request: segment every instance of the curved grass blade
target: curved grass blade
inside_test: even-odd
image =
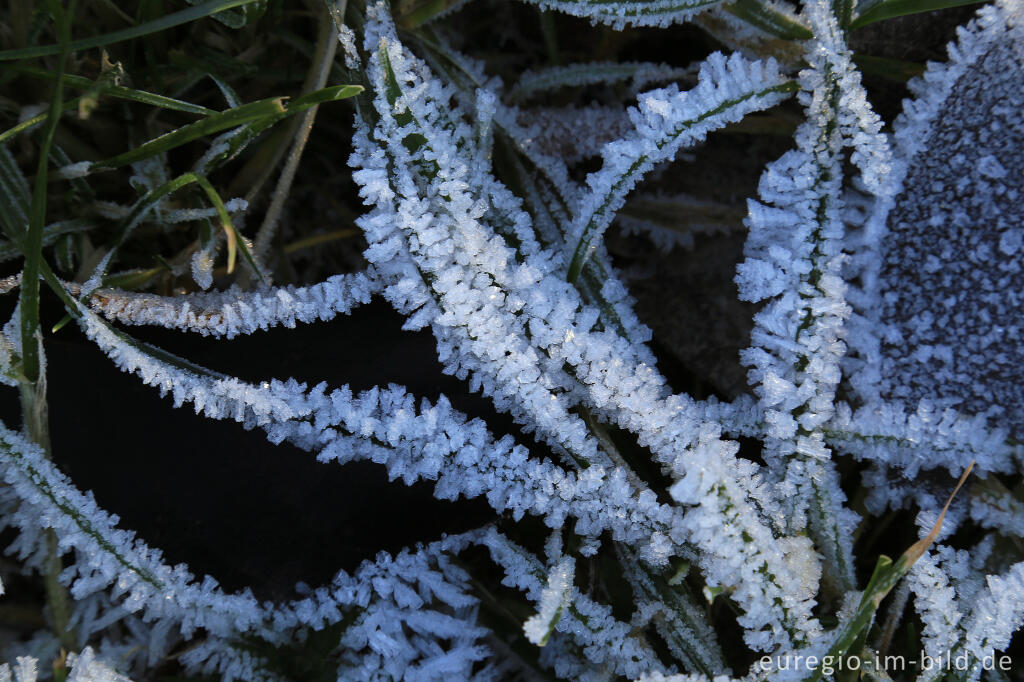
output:
[[[857,29],[879,21],[906,15],[932,11],[979,3],[984,0],[883,0],[872,5],[854,19],[850,24],[850,29]]]
[[[234,270],[237,251],[241,251],[244,259],[261,282],[267,283],[246,241],[238,232],[230,218],[229,214],[223,201],[210,182],[204,176],[196,176],[196,181],[204,191],[216,210],[226,235],[228,254],[227,273],[231,274]]]
[[[229,250],[229,268],[234,269],[234,249],[239,249],[249,265],[261,281],[265,280],[244,239],[239,235],[230,218],[223,201],[212,185],[204,176],[190,172],[181,175],[155,188],[138,200],[129,213],[122,221],[119,232],[109,250],[90,279],[83,288],[88,293],[99,286],[103,281],[119,249],[130,234],[163,198],[191,184],[196,184],[201,187],[217,211],[228,240]]]
[[[210,2],[166,15],[155,20],[117,31],[69,42],[66,47],[68,52],[75,52],[101,46],[106,46],[160,32],[225,10],[250,4],[259,0],[211,0]],[[30,46],[29,47],[0,51],[0,61],[11,61],[59,54],[63,48],[59,45]]]
[[[647,120],[625,139],[605,145],[603,169],[587,177],[591,190],[582,200],[573,227],[575,243],[567,276],[568,281],[575,282],[596,246],[595,242],[611,223],[617,210],[623,205],[626,196],[655,164],[672,159],[681,146],[702,140],[710,131],[740,119],[747,113],[772,106],[797,89],[797,83],[781,79],[774,64],[749,63],[736,56],[727,60],[717,53],[709,58],[702,69],[697,87],[685,93],[660,93],[656,99],[653,94],[641,97]]]
[[[727,12],[751,25],[777,37],[788,40],[807,40],[814,36],[808,27],[758,0],[738,0],[735,2],[723,5],[722,9]]]

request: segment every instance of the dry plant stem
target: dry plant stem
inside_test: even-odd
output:
[[[254,255],[257,261],[262,261],[265,255],[276,230],[280,215],[289,192],[319,106],[313,106],[301,115],[295,125],[294,139],[268,208],[255,240]],[[325,87],[330,73],[337,47],[337,40],[334,34],[334,23],[325,8],[320,13],[319,29],[315,51],[313,66],[307,75],[301,94],[305,95]],[[339,9],[344,13],[344,0],[341,1]]]
[[[47,556],[43,574],[45,594],[52,619],[53,628],[62,646],[69,651],[75,648],[75,639],[69,627],[70,614],[67,591],[58,579],[63,570],[62,560],[58,552],[58,543],[56,535],[52,529],[46,529]],[[20,386],[20,393],[25,433],[28,439],[40,446],[47,455],[51,452],[49,435],[45,372],[41,370],[39,379],[35,382],[21,381]]]

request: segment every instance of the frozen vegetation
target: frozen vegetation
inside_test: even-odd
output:
[[[921,627],[914,644],[926,656],[963,658],[964,669],[916,671],[920,679],[1005,680],[989,668],[1024,622],[1024,502],[1010,483],[1021,475],[1024,392],[1020,379],[1024,235],[1024,6],[1017,0],[986,4],[949,47],[948,63],[928,65],[890,131],[872,108],[847,41],[852,26],[898,0],[858,3],[719,2],[538,0],[532,4],[622,29],[698,21],[724,32],[734,54],[713,53],[687,69],[638,62],[578,64],[528,72],[508,87],[437,34],[401,32],[387,3],[347,3],[329,34],[356,101],[350,169],[361,201],[365,269],[305,286],[273,286],[274,275],[229,219],[247,211],[245,201],[222,202],[203,175],[257,137],[260,117],[225,125],[191,173],[170,190],[142,158],[127,158],[142,196],[135,205],[104,208],[124,230],[78,282],[60,280],[42,258],[30,186],[7,147],[0,147],[8,238],[34,265],[2,285],[22,298],[0,338],[4,382],[22,390],[26,426],[0,425],[0,503],[19,569],[47,576],[48,624],[27,642],[11,643],[0,680],[45,680],[61,645],[73,648],[62,671],[68,681],[142,679],[171,656],[191,675],[247,681],[301,679],[274,662],[280,650],[321,657],[336,679],[512,679],[777,680],[850,679],[819,664],[828,657],[870,667],[892,644],[894,627],[914,609]],[[503,521],[375,558],[288,602],[260,601],[250,590],[230,593],[182,565],[172,566],[54,465],[39,427],[41,347],[27,309],[38,277],[60,292],[68,314],[118,368],[205,419],[232,420],[299,447],[326,467],[368,459],[405,484],[429,480],[438,499],[483,498]],[[607,231],[638,185],[713,133],[789,100],[803,113],[789,150],[767,165],[747,206],[745,250],[734,277],[741,300],[759,304],[743,362],[751,391],[731,402],[675,393],[658,367],[651,336],[604,244]],[[524,438],[494,435],[486,423],[393,384],[362,391],[277,377],[253,384],[169,355],[130,335],[139,324],[224,338],[344,316],[376,295],[406,316],[405,329],[430,330],[442,367],[514,419]],[[201,233],[187,266],[198,292],[168,295],[118,288],[108,276],[130,234],[153,211],[168,223],[222,219],[224,233]],[[857,556],[854,543],[892,510],[911,510],[920,540],[895,559]],[[635,102],[626,107],[533,107],[534,97],[559,87],[625,86]],[[185,215],[162,202],[187,183],[202,186],[213,206]],[[249,272],[236,287],[209,291],[222,250]],[[635,217],[624,225],[664,246],[693,243],[693,235],[669,237]],[[63,159],[62,179],[88,180],[105,165]],[[608,436],[608,429],[632,435],[647,462],[641,467]],[[540,519],[550,534],[538,541],[519,528],[526,516]],[[739,438],[757,440],[758,456],[740,456]],[[973,473],[950,506],[946,499],[973,462]],[[497,592],[516,595],[517,608],[495,607]],[[585,178],[571,167],[585,157],[597,163]],[[326,649],[311,645],[324,632],[334,639]],[[782,40],[801,54],[771,51]],[[848,500],[843,480],[863,494]]]

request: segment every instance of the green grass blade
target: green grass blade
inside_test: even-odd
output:
[[[259,0],[212,0],[203,4],[172,13],[155,20],[110,33],[69,42],[66,47],[68,52],[75,52],[101,46],[108,46],[116,43],[139,38],[156,33],[229,9],[257,2]],[[11,61],[59,54],[62,49],[60,45],[30,46],[29,47],[0,51],[0,61]]]
[[[834,661],[842,660],[849,654],[857,654],[856,648],[858,643],[862,641],[862,634],[869,627],[880,604],[885,597],[938,537],[946,513],[952,501],[974,467],[974,462],[964,471],[929,533],[912,545],[894,562],[887,556],[880,556],[875,569],[863,594],[859,604],[851,619],[843,625],[828,653]],[[805,682],[816,682],[822,678],[822,668],[818,667],[810,675],[805,678]]]
[[[24,242],[25,259],[20,303],[23,373],[28,381],[34,383],[39,379],[40,368],[39,349],[34,339],[39,326],[39,280],[43,233],[46,213],[49,156],[62,106],[64,68],[69,48],[70,24],[75,5],[74,1],[65,11],[58,2],[50,2],[50,9],[55,19],[60,40],[57,76],[52,92],[47,121],[43,133],[30,207],[28,228]]]
[[[89,173],[93,172],[118,168],[163,153],[187,143],[214,133],[261,119],[270,118],[286,111],[282,98],[276,97],[256,101],[236,108],[223,111],[177,129],[147,142],[129,151],[106,160],[90,164]]]
[[[809,28],[758,0],[740,0],[723,6],[722,9],[749,24],[770,34],[786,40],[806,40],[814,36]]]
[[[268,98],[216,113],[149,141],[129,151],[109,159],[90,164],[88,173],[118,168],[163,153],[192,141],[226,129],[253,123],[257,131],[261,132],[283,118],[303,111],[320,103],[339,100],[354,96],[363,90],[361,86],[341,85],[322,89],[298,98],[286,104],[283,97]]]
[[[48,120],[48,112],[43,112],[18,124],[0,134],[0,144]],[[81,98],[77,97],[62,103],[61,108],[62,111],[76,107]]]
[[[845,31],[849,29],[854,10],[855,0],[832,0],[832,10],[837,20],[838,26]]]
[[[905,83],[912,78],[920,76],[925,72],[925,65],[921,63],[875,56],[867,55],[853,55],[853,61],[863,73],[875,75],[890,81],[900,83]]]
[[[173,98],[131,88],[111,84],[105,85],[99,90],[100,94],[150,105],[165,109],[206,116],[217,114],[216,110],[210,109]],[[64,74],[63,79],[65,87],[69,87],[80,90],[88,90],[96,85],[96,81],[78,75]],[[43,69],[18,65],[7,67],[12,71],[35,77],[53,80],[56,76],[53,72]]]
[[[128,215],[123,218],[118,233],[92,279],[97,286],[105,275],[109,267],[114,261],[118,250],[133,230],[157,204],[163,198],[191,184],[199,183],[199,176],[193,173],[186,173],[171,180],[151,190],[141,197],[132,208]]]
[[[197,176],[197,181],[207,195],[209,199],[216,209],[223,228],[226,234],[228,247],[228,256],[227,271],[230,275],[234,270],[236,252],[240,251],[249,266],[263,284],[267,281],[252,254],[246,242],[238,232],[230,218],[229,214],[223,201],[214,188],[205,177]]]
[[[346,99],[354,96],[363,91],[363,87],[359,85],[340,85],[323,88],[286,102],[285,107],[288,114],[296,114],[313,106],[328,102]]]
[[[966,5],[975,4],[984,0],[884,0],[873,5],[854,19],[850,25],[850,29],[857,29],[879,21],[901,16],[944,9]]]

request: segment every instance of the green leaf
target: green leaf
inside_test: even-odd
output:
[[[303,111],[313,106],[327,102],[343,100],[354,96],[363,91],[363,87],[359,85],[340,85],[336,86],[330,86],[307,94],[285,102],[286,113],[290,115]]]
[[[856,29],[880,21],[896,17],[979,3],[984,0],[883,0],[867,8],[854,19],[850,25],[850,29]]]
[[[69,42],[66,47],[68,52],[75,52],[101,46],[107,46],[157,33],[225,10],[250,4],[261,0],[211,0],[210,2],[166,15],[155,20],[117,31]],[[30,46],[29,47],[0,51],[0,61],[11,61],[60,54],[62,49],[61,45]]]

